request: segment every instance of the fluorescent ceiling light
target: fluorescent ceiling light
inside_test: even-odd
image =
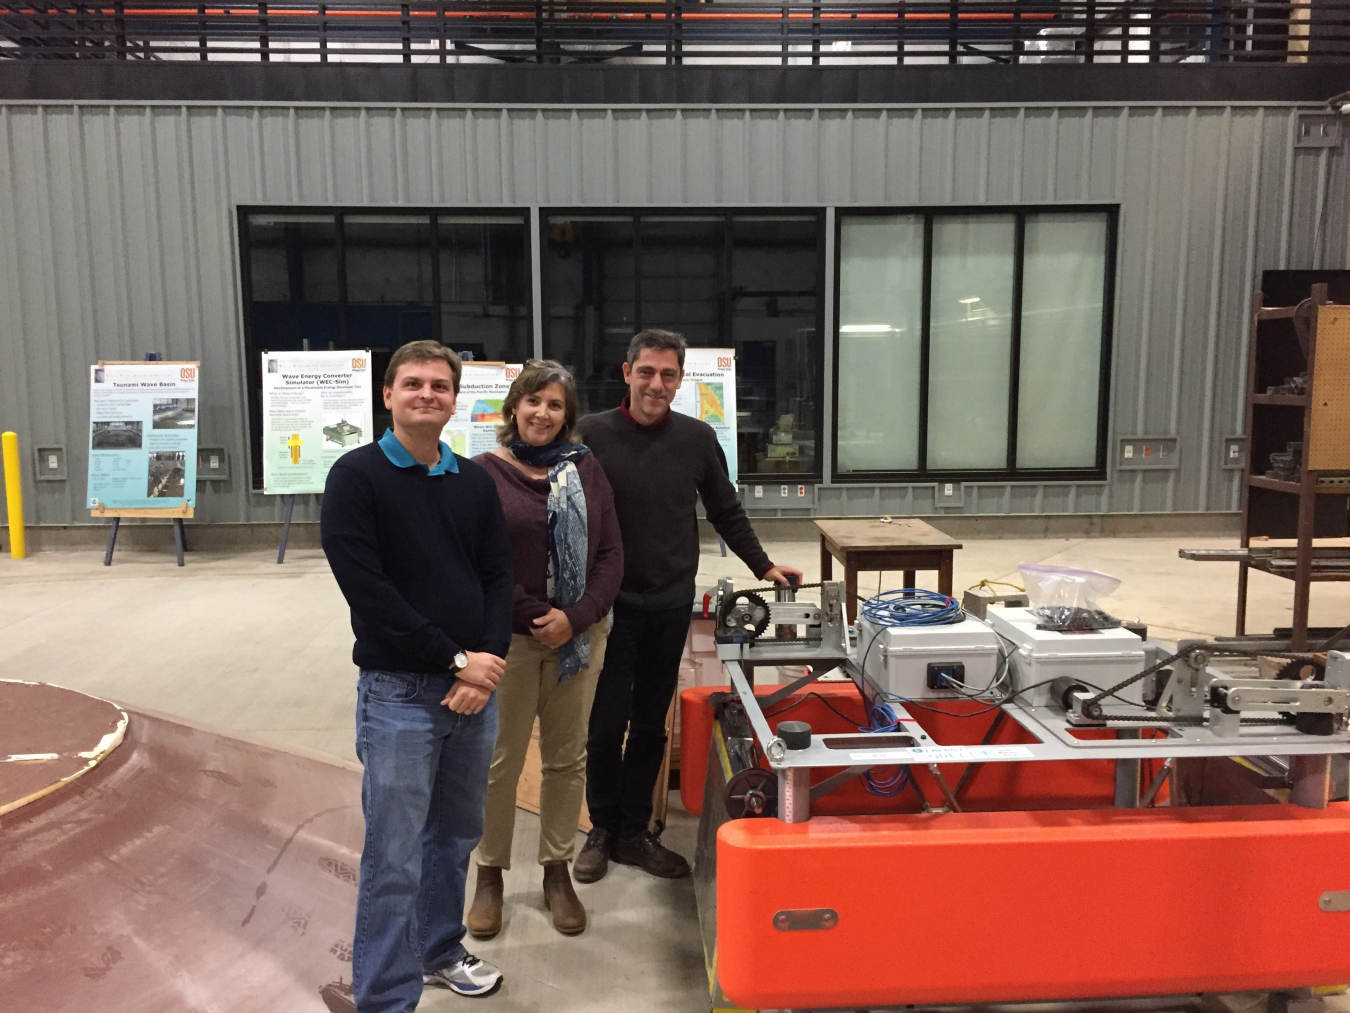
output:
[[[970,297],[968,298],[961,299],[957,302],[968,305],[976,303],[980,301],[980,297]]]
[[[888,324],[850,324],[840,326],[841,333],[867,334],[872,334],[887,333],[896,329]]]

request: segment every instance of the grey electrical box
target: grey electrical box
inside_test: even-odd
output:
[[[1224,439],[1223,445],[1221,466],[1225,469],[1235,469],[1240,470],[1245,467],[1247,456],[1248,439],[1244,436],[1231,436]]]
[[[935,488],[935,506],[940,507],[964,507],[964,485],[959,482],[951,482],[939,481]]]
[[[229,469],[226,448],[222,447],[199,447],[197,454],[197,481],[223,481],[229,479]]]
[[[1128,436],[1119,438],[1116,461],[1116,467],[1121,470],[1160,470],[1175,469],[1179,466],[1178,439],[1174,436]]]
[[[1295,148],[1337,148],[1341,145],[1342,115],[1336,112],[1303,112],[1298,114],[1295,144]]]
[[[764,481],[741,486],[742,502],[748,508],[811,508],[815,506],[815,485],[795,481],[783,482]]]
[[[35,477],[37,481],[67,481],[66,453],[63,447],[36,447],[35,452]]]

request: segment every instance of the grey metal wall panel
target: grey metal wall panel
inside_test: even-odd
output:
[[[1114,471],[1106,483],[969,484],[963,510],[968,513],[1217,511],[1237,509],[1239,480],[1219,459],[1222,440],[1242,430],[1248,302],[1263,269],[1345,267],[1350,257],[1350,173],[1344,149],[1294,149],[1297,107],[1277,104],[839,107],[538,107],[0,103],[0,426],[19,430],[27,454],[36,443],[66,445],[71,480],[35,488],[25,460],[29,520],[45,524],[86,520],[87,366],[98,359],[139,358],[146,350],[203,362],[201,441],[230,448],[233,481],[200,487],[198,518],[210,521],[275,520],[281,502],[249,491],[236,216],[240,204],[450,207],[804,206],[885,206],[1103,202],[1120,205],[1110,413],[1110,435],[1173,434],[1180,439],[1180,466],[1172,472]],[[820,489],[818,511],[830,513],[933,512],[932,484],[911,486],[831,486]],[[300,503],[297,516],[315,517],[313,501]]]

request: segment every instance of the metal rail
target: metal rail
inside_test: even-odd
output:
[[[1350,61],[1350,0],[1312,0],[1304,5],[1258,0],[1068,0],[930,0],[883,2],[797,2],[634,0],[445,2],[195,3],[178,0],[104,0],[92,3],[0,3],[0,59],[90,59],[195,61],[464,63],[468,62],[677,64],[692,63],[811,65],[866,64],[1133,62],[1295,62]]]

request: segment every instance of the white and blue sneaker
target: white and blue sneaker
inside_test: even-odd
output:
[[[446,988],[462,996],[478,998],[491,996],[499,990],[505,978],[495,965],[467,953],[460,960],[432,972],[424,972],[424,985]]]

